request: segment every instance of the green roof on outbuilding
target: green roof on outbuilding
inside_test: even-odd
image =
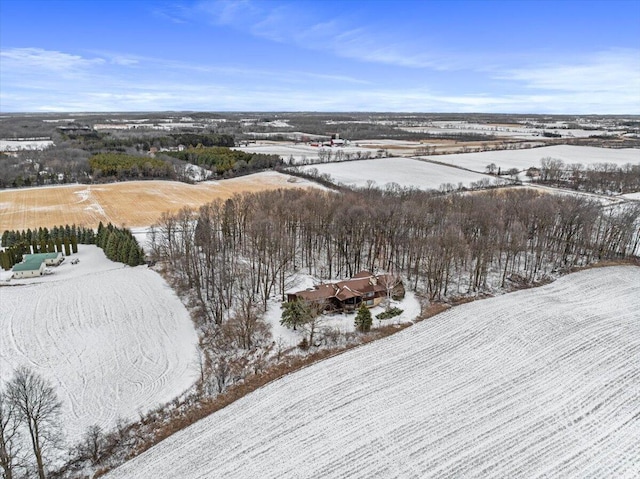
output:
[[[24,261],[28,261],[32,259],[36,260],[37,258],[41,261],[43,261],[47,259],[56,259],[60,253],[38,253],[34,254],[28,254],[24,255],[23,260]]]
[[[42,264],[45,258],[28,258],[28,256],[40,256],[38,255],[25,255],[25,259],[21,263],[17,263],[17,264],[13,266],[12,271],[29,271],[38,270]]]

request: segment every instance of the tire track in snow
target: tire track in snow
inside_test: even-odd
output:
[[[47,278],[46,282],[1,289],[3,308],[7,304],[8,315],[0,314],[0,362],[3,374],[22,364],[28,364],[54,383],[63,402],[63,421],[69,441],[76,440],[90,424],[97,424],[105,428],[113,427],[118,417],[135,419],[140,411],[145,411],[172,399],[190,386],[198,375],[191,361],[198,341],[187,311],[164,281],[154,272],[144,267],[133,268],[111,267],[106,262],[104,268],[78,277]],[[98,251],[95,246],[81,246],[81,255],[85,248]]]

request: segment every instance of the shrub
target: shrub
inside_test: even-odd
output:
[[[376,318],[380,320],[390,319],[391,318],[399,315],[403,313],[403,310],[396,307],[395,307],[393,308],[392,308],[387,311],[380,313],[376,315]]]

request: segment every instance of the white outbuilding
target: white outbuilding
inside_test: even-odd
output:
[[[38,258],[27,258],[20,263],[13,266],[12,270],[13,274],[13,278],[19,279],[20,278],[27,278],[40,276],[44,275],[45,267],[45,263],[42,259]],[[25,256],[31,256],[30,254]]]

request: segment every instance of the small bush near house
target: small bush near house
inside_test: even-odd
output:
[[[395,307],[383,312],[376,315],[376,318],[380,320],[390,319],[391,318],[399,315],[403,313],[403,310],[396,307]]]

